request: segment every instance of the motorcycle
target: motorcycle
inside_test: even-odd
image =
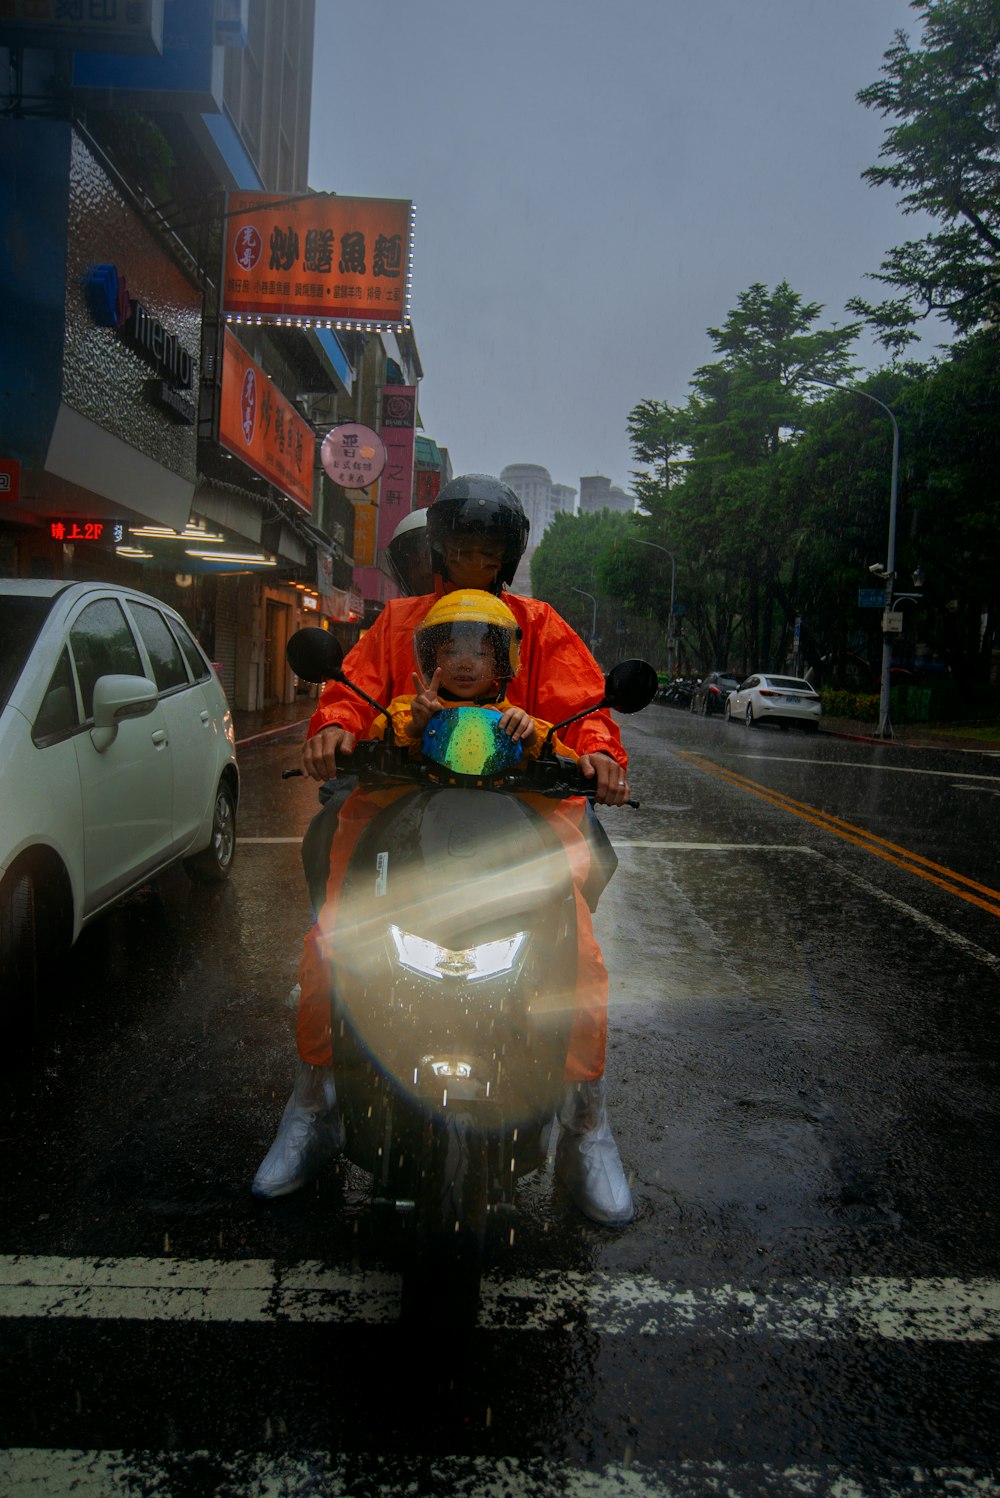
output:
[[[420,757],[388,738],[357,742],[349,763],[375,808],[349,855],[332,930],[323,938],[330,968],[334,1077],[347,1158],[370,1175],[372,1208],[409,1228],[409,1250],[404,1256],[402,1315],[412,1323],[439,1316],[443,1302],[465,1326],[475,1320],[483,1265],[494,1239],[511,1234],[516,1180],[545,1164],[548,1130],[560,1101],[576,988],[577,932],[574,888],[564,844],[544,815],[548,802],[594,794],[576,767],[554,753],[554,732],[604,706],[627,714],[644,708],[656,691],[656,672],[643,661],[628,661],[607,674],[603,699],[553,727],[538,758],[521,760],[521,747],[496,730],[499,714],[466,704],[436,713],[425,730]],[[343,675],[341,647],[328,631],[304,628],[287,642],[288,663],[301,680],[341,682],[382,713],[387,710]]]
[[[659,700],[668,705],[684,709],[689,708],[697,681],[697,678],[677,677],[672,680],[663,692]]]

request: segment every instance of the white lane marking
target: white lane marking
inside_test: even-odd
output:
[[[871,898],[878,900],[907,917],[942,940],[958,948],[964,953],[995,971],[1000,971],[1000,957],[984,949],[960,933],[944,925],[930,916],[876,886],[863,877],[841,866],[838,870],[841,877],[855,885]]]
[[[853,1338],[945,1342],[980,1342],[1000,1339],[1000,1281],[992,1279],[861,1277],[841,1283],[810,1280],[781,1281],[765,1291],[729,1285],[709,1287],[665,1283],[650,1276],[562,1270],[484,1282],[479,1321],[483,1327],[522,1331],[543,1330],[558,1325],[582,1326],[605,1335],[674,1335],[686,1332],[725,1337],[766,1335],[788,1340]],[[400,1276],[381,1271],[349,1272],[308,1260],[283,1270],[269,1260],[235,1261],[0,1255],[0,1318],[290,1323],[382,1323],[399,1317]]]
[[[996,971],[1000,971],[1000,958],[922,911],[890,894],[856,873],[838,864],[836,871],[841,878],[854,884],[868,895],[907,917],[942,940],[957,947],[967,955]],[[611,839],[613,847],[620,850],[643,848],[680,852],[763,852],[798,853],[832,862],[818,850],[807,845],[737,844],[627,840]]]
[[[635,1462],[626,1449],[625,1460],[590,1469],[540,1457],[520,1458],[506,1455],[430,1456],[376,1452],[335,1453],[319,1450],[295,1454],[247,1452],[211,1456],[213,1492],[237,1492],[244,1498],[274,1498],[277,1494],[322,1493],[327,1498],[390,1498],[401,1493],[446,1492],[476,1498],[549,1498],[555,1493],[571,1498],[731,1498],[766,1492],[769,1498],[912,1498],[913,1493],[949,1494],[951,1498],[995,1498],[997,1474],[964,1466],[904,1467],[867,1476],[826,1466],[725,1463],[719,1461]],[[141,1498],[154,1491],[178,1491],[190,1476],[200,1488],[205,1481],[206,1452],[14,1448],[0,1452],[0,1489],[7,1498]]]
[[[888,764],[848,761],[838,761],[800,758],[796,756],[783,756],[745,753],[735,757],[743,759],[764,762],[783,762],[824,767],[840,767],[858,770],[933,776],[954,779],[976,779],[1000,781],[1000,775],[992,775],[971,771],[966,772],[959,769],[938,770]]]

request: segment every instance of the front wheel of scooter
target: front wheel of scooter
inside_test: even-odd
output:
[[[416,1206],[413,1242],[403,1270],[401,1317],[410,1328],[441,1331],[444,1326],[455,1332],[470,1332],[477,1318],[486,1238],[488,1195],[487,1143],[472,1114],[449,1110],[445,1117],[430,1125],[419,1197]]]

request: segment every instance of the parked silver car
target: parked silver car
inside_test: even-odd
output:
[[[97,583],[0,579],[0,955],[0,1021],[27,1026],[42,988],[48,959],[75,942],[84,925],[131,890],[179,859],[196,878],[219,882],[228,876],[235,851],[239,783],[232,718],[217,674],[180,616],[160,601],[131,589]]]
[[[775,722],[786,729],[792,722],[812,733],[818,730],[822,709],[820,698],[808,681],[795,677],[757,673],[747,678],[726,698],[724,713],[727,723],[741,718],[749,728],[767,722]]]

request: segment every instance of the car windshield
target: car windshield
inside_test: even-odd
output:
[[[0,596],[0,711],[4,708],[52,603],[51,599],[46,597]]]
[[[720,674],[716,679],[718,686],[729,690],[736,690],[739,685],[738,679],[732,676]]]
[[[802,679],[780,676],[771,676],[767,678],[768,684],[772,687],[800,692],[811,693],[813,689],[808,682]]]

